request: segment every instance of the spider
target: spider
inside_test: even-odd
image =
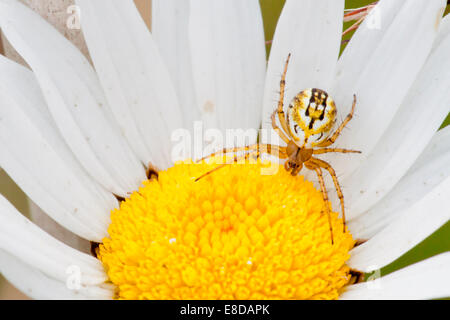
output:
[[[281,159],[287,159],[283,167],[295,177],[304,167],[315,172],[318,178],[326,208],[331,236],[331,243],[334,243],[330,212],[330,203],[324,181],[322,168],[328,171],[332,178],[340,202],[343,220],[344,232],[346,227],[344,201],[344,197],[335,172],[331,165],[325,161],[318,159],[314,155],[329,153],[361,153],[360,151],[338,148],[329,148],[336,140],[344,128],[353,117],[356,104],[356,95],[353,95],[353,102],[351,111],[337,129],[332,133],[336,120],[337,109],[333,100],[325,91],[315,88],[303,90],[295,96],[289,106],[289,110],[286,114],[283,109],[284,103],[285,82],[289,61],[292,54],[288,54],[280,84],[280,94],[277,109],[272,113],[271,118],[272,127],[287,145],[286,147],[270,144],[256,144],[243,147],[225,148],[199,160],[204,160],[220,154],[235,153],[243,151],[248,152],[242,158],[247,159],[252,155],[259,157],[261,153],[274,155]],[[230,163],[225,163],[199,177],[196,181],[206,176]],[[280,122],[281,128],[277,125],[276,116]],[[234,156],[234,162],[238,161],[240,157]]]

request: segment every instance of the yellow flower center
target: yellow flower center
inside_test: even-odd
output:
[[[160,172],[157,180],[145,181],[143,187],[121,203],[120,209],[114,210],[111,215],[112,222],[108,229],[110,237],[104,239],[98,250],[98,257],[103,263],[110,279],[117,287],[116,298],[121,299],[337,299],[343,287],[350,281],[349,267],[345,264],[349,257],[349,250],[355,245],[351,234],[343,231],[343,224],[337,213],[331,212],[334,240],[332,245],[325,205],[320,192],[301,176],[293,177],[280,166],[276,174],[261,175],[266,165],[259,162],[255,164],[233,164],[216,171],[197,181],[195,179],[218,166],[212,163],[180,163],[165,171]]]

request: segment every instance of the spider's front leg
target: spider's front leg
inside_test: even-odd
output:
[[[231,162],[226,162],[209,171],[205,173],[199,177],[195,179],[195,183],[196,182],[201,179],[224,167],[227,165],[231,164],[233,162]],[[259,150],[255,150],[257,151],[252,151],[248,153],[243,156],[239,157],[235,155],[233,159],[234,164],[235,162],[236,164],[239,160],[243,159],[246,161],[249,159],[251,155],[256,155],[258,158],[259,154]]]
[[[284,147],[280,147],[276,145],[268,144],[254,144],[252,145],[244,146],[242,147],[224,148],[222,150],[215,152],[196,161],[198,163],[204,160],[209,159],[218,155],[225,155],[231,153],[235,153],[243,151],[252,153],[253,152],[258,152],[258,156],[261,153],[265,153],[269,154],[274,155],[280,158],[286,153]],[[238,159],[244,159],[245,154],[244,156],[238,157]]]
[[[342,131],[344,128],[349,122],[353,117],[357,100],[355,95],[352,96],[354,97],[351,111],[344,120],[335,132],[326,140],[317,146],[320,147],[327,147],[333,144],[339,136]]]
[[[225,155],[229,153],[236,153],[242,151],[253,151],[259,149],[260,144],[254,144],[242,147],[223,148],[222,150],[218,151],[215,152],[196,161],[197,163],[210,158],[214,157],[218,155]]]
[[[280,95],[277,109],[273,113],[271,117],[272,121],[272,127],[285,142],[288,143],[290,139],[284,134],[289,132],[288,126],[286,121],[285,114],[283,109],[284,105],[284,99],[286,78],[287,70],[291,54],[289,54],[286,61],[285,66],[280,83]],[[277,114],[282,128],[284,132],[276,125],[275,114]]]
[[[290,140],[282,130],[277,126],[276,122],[276,118],[277,110],[276,110],[271,114],[272,127],[282,139],[284,141],[287,143],[289,143]]]
[[[236,163],[240,160],[247,161],[252,155],[258,158],[262,152],[264,153],[276,156],[280,159],[284,159],[287,158],[286,148],[275,145],[267,144],[258,144],[252,145],[252,149],[248,149],[250,146],[225,149],[224,150],[236,150],[236,149],[241,151],[246,150],[252,150],[245,155],[239,157],[236,155],[234,155],[233,162],[228,162],[224,163],[195,179],[197,181],[218,170],[232,163]],[[213,155],[203,158],[206,159]],[[230,151],[227,153],[234,152]]]

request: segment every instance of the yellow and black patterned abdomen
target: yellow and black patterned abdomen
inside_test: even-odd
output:
[[[296,144],[300,147],[312,148],[318,145],[326,139],[330,133],[336,121],[336,115],[337,111],[333,99],[323,90],[313,88],[302,91],[294,97],[289,107],[287,121],[288,119],[288,128]]]

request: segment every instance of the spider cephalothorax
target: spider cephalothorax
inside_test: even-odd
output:
[[[326,170],[331,176],[340,201],[345,232],[345,217],[344,198],[335,172],[331,165],[325,161],[315,157],[314,155],[328,153],[361,153],[359,151],[337,148],[329,148],[335,141],[343,129],[352,118],[356,104],[356,96],[354,95],[352,110],[337,129],[332,133],[336,119],[337,109],[333,100],[325,91],[315,88],[303,90],[292,99],[287,115],[284,111],[284,102],[285,80],[290,57],[289,53],[280,83],[280,97],[277,108],[271,115],[272,127],[287,145],[286,147],[269,144],[257,144],[236,148],[226,148],[221,151],[212,154],[206,158],[227,153],[243,151],[248,152],[242,157],[234,156],[234,161],[238,161],[240,157],[247,159],[252,156],[258,157],[261,153],[267,153],[276,156],[281,159],[286,159],[285,169],[295,176],[301,171],[303,167],[316,172],[326,206],[330,225],[331,240],[333,244],[333,237],[330,214],[330,204],[323,176],[322,169]],[[206,173],[197,179],[198,180],[229,163],[225,163],[214,170]],[[281,127],[277,123],[277,118]]]

